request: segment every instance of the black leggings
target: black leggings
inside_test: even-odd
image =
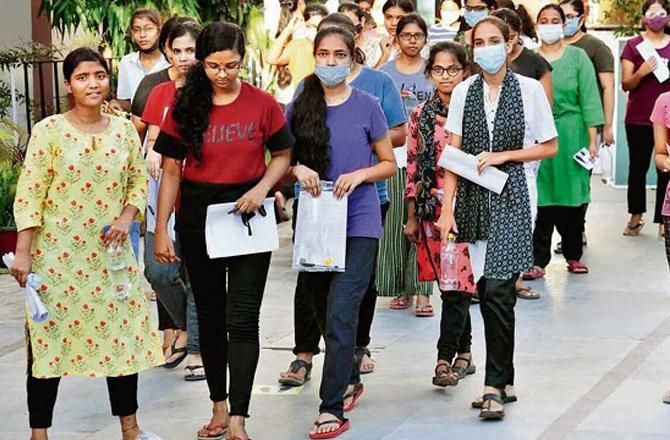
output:
[[[533,235],[534,257],[534,265],[544,268],[548,265],[551,259],[551,241],[554,228],[558,231],[561,237],[563,254],[567,261],[573,260],[580,261],[583,254],[583,247],[582,234],[584,227],[584,217],[585,211],[583,206],[574,207],[556,206],[537,207],[539,208]]]
[[[60,381],[60,377],[43,379],[33,377],[30,365],[27,380],[27,400],[29,412],[29,421],[31,429],[48,429],[51,425]],[[138,374],[106,378],[107,385],[112,415],[121,417],[134,415],[138,410],[137,397]]]
[[[455,354],[470,353],[472,336],[471,321],[469,310],[471,303],[472,296],[470,294],[453,291],[442,292],[442,311],[440,325],[440,337],[437,344],[438,354],[438,361],[445,361],[451,364]]]
[[[270,252],[226,258],[209,259],[204,236],[181,233],[180,238],[185,265],[189,274],[196,307],[199,325],[200,348],[212,402],[220,402],[230,398],[230,415],[247,417],[253,383],[259,356],[259,314],[271,258]],[[227,365],[230,372],[230,386],[228,391],[227,372]]]

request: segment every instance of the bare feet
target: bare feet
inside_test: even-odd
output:
[[[167,329],[163,330],[163,353],[166,354],[169,349],[176,338],[176,331],[173,329]]]
[[[231,416],[228,428],[227,439],[244,440],[248,440],[249,438],[246,432],[245,427],[245,418],[242,416]]]
[[[361,373],[364,371],[366,372],[370,372],[374,371],[376,364],[374,360],[369,356],[368,357],[367,351],[364,351],[362,357],[361,356],[361,361],[359,369],[360,369]]]
[[[186,348],[187,344],[188,338],[187,332],[179,330],[175,332],[174,346],[176,350],[177,349]],[[166,363],[170,363],[176,361],[180,356],[184,356],[182,352],[173,352],[172,345],[165,349],[164,351]]]
[[[31,431],[31,435],[30,440],[48,440],[47,429],[32,429]]]
[[[136,440],[136,437],[142,432],[139,427],[137,421],[136,415],[127,416],[119,417],[120,425],[121,423],[122,437],[123,440]]]

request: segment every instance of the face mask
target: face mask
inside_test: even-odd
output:
[[[442,23],[444,25],[450,25],[456,22],[460,17],[460,13],[456,11],[441,11]]]
[[[488,15],[488,10],[484,10],[480,11],[472,10],[465,9],[464,16],[465,21],[471,28],[475,26],[477,22]]]
[[[566,27],[565,27],[563,32],[565,36],[570,37],[574,36],[580,29],[580,17],[575,17],[573,18],[567,18],[566,21]]]
[[[498,72],[505,63],[507,56],[504,44],[497,44],[497,45],[474,48],[474,60],[482,69],[490,74],[494,74]]]
[[[669,21],[669,16],[656,16],[652,18],[644,18],[643,22],[646,28],[647,28],[653,32],[660,32],[665,28]]]
[[[331,66],[320,65],[316,64],[314,73],[323,84],[330,87],[338,84],[344,81],[348,76],[350,72],[350,64]]]
[[[544,24],[542,25],[538,25],[537,29],[539,36],[543,42],[548,44],[552,44],[558,41],[563,35],[563,25],[559,24]]]

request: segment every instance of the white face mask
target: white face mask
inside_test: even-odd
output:
[[[442,24],[446,26],[454,24],[460,17],[460,12],[456,11],[441,11],[440,14],[442,18]]]
[[[563,37],[563,24],[542,24],[537,27],[538,34],[541,39],[544,43],[551,44],[556,42]]]

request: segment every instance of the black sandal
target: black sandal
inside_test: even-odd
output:
[[[176,341],[170,346],[170,354],[169,358],[176,354],[180,354],[174,361],[170,362],[165,361],[167,362],[162,366],[167,369],[173,369],[179,365],[187,356],[187,346],[177,348],[176,346]]]
[[[482,408],[480,412],[479,417],[484,420],[500,420],[504,418],[504,408],[501,410],[491,411],[491,401],[496,402],[503,406],[504,404],[501,398],[498,394],[490,393],[483,396]]]
[[[451,368],[458,377],[460,381],[468,375],[476,374],[476,366],[472,362],[472,355],[469,359],[461,356],[458,356],[454,361],[454,363]],[[466,367],[455,367],[455,363],[460,360],[467,361]]]
[[[516,395],[514,395],[508,396],[504,390],[501,392],[501,396],[503,404],[508,404],[513,403],[518,401],[518,399]],[[472,402],[471,403],[472,408],[477,409],[482,409],[483,405],[483,401],[476,400]]]
[[[372,360],[371,351],[366,347],[358,347],[355,349],[354,358],[356,367],[359,369],[359,374],[363,375],[365,374],[369,374],[374,372],[374,368],[365,370],[361,369],[362,361],[364,356],[367,355],[370,360]]]
[[[433,385],[441,387],[454,386],[458,384],[460,378],[456,372],[452,368],[449,364],[445,363],[439,363],[435,369],[435,375],[432,379]]]
[[[300,369],[305,368],[306,372],[302,380],[291,377],[284,378],[280,377],[277,381],[282,385],[296,387],[304,385],[306,381],[310,380],[311,376],[312,364],[300,359],[297,359],[290,363],[289,372],[294,374],[298,373]]]

